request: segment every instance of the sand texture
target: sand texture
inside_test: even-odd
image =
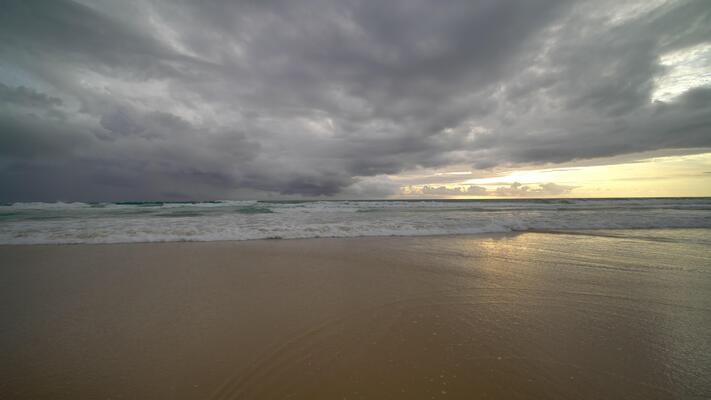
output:
[[[711,255],[705,243],[709,230],[666,230],[653,237],[528,233],[516,235],[395,238],[329,239],[110,245],[0,246],[0,347],[1,397],[11,399],[343,399],[604,398],[653,399],[711,398]]]

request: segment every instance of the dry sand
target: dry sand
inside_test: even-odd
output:
[[[233,242],[52,246],[0,246],[0,373],[0,397],[11,399],[295,399],[566,398],[711,398],[711,257],[707,247],[675,241],[529,233],[519,235],[399,238],[280,240]]]

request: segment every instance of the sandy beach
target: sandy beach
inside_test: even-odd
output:
[[[229,242],[91,245],[0,246],[0,363],[3,399],[293,399],[567,398],[686,399],[711,397],[711,255],[708,248],[709,229],[579,234],[528,233],[512,235],[284,240]]]

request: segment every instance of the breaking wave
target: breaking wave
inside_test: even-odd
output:
[[[684,198],[680,199],[548,199],[437,201],[221,201],[199,202],[39,203],[17,203],[0,205],[0,244],[47,244],[241,240],[276,238],[290,239],[295,238],[377,236],[409,236],[490,233],[521,231],[559,231],[674,228],[711,228],[711,198]]]

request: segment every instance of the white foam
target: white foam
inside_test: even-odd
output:
[[[0,244],[89,243],[242,240],[272,238],[354,237],[363,236],[407,236],[486,233],[537,230],[642,229],[649,228],[711,228],[711,199],[623,199],[617,200],[505,201],[448,202],[444,201],[326,201],[291,203],[285,202],[228,201],[205,203],[127,204],[47,203],[20,203],[0,207]]]

